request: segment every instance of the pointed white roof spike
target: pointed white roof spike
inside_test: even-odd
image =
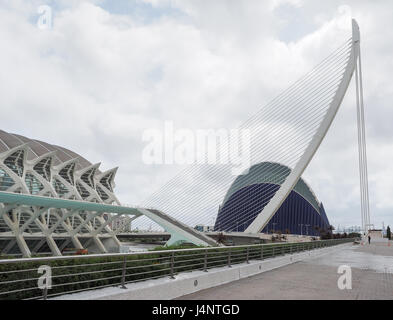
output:
[[[29,147],[27,143],[23,144],[22,144],[6,151],[1,154],[0,153],[1,158],[6,158],[13,154],[14,153],[20,150],[21,150],[25,151],[24,156],[25,160],[26,158],[26,154]]]
[[[38,163],[42,160],[46,158],[54,158],[56,154],[56,151],[51,151],[36,158],[32,160],[27,160],[27,163],[32,165],[33,166]]]
[[[360,42],[360,31],[359,26],[356,20],[354,19],[352,19],[352,39],[354,43]]]
[[[93,164],[77,171],[76,172],[77,175],[80,176],[87,172],[88,171],[92,169],[98,170],[97,169],[100,167],[101,163],[95,163],[97,164]]]
[[[107,170],[107,171],[99,173],[96,174],[96,178],[99,180],[108,175],[113,173],[113,177],[115,176],[119,168],[120,167],[115,167],[115,168]]]
[[[76,163],[75,164],[78,162],[78,158],[74,158],[72,159],[71,159],[67,161],[61,163],[53,167],[56,171],[60,171],[65,167],[72,163]]]

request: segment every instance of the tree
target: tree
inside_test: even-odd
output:
[[[337,235],[333,234],[332,235],[331,227],[327,228],[329,229],[324,229],[322,228],[319,230],[320,234],[320,239],[323,240],[332,239],[337,238]]]
[[[387,228],[387,237],[390,241],[391,239],[391,230],[389,225]]]
[[[225,244],[225,243],[227,239],[227,237],[222,233],[224,232],[219,232],[221,233],[218,233],[216,241],[219,243],[224,244]]]
[[[361,234],[356,232],[352,232],[348,234],[348,238],[360,238],[361,236]]]

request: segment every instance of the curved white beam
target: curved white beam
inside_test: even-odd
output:
[[[274,196],[248,227],[245,231],[247,233],[260,233],[263,229],[281,206],[296,184],[316,152],[325,136],[342,102],[354,72],[358,58],[360,37],[359,28],[357,23],[353,18],[352,23],[352,46],[350,55],[347,66],[340,84],[324,118],[305,151],[296,165]]]

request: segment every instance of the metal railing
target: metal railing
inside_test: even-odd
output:
[[[0,260],[0,299],[46,299],[50,297],[106,287],[120,286],[122,288],[137,282],[164,277],[169,277],[174,279],[177,274],[188,271],[201,270],[207,272],[212,268],[225,266],[230,267],[235,264],[248,263],[253,260],[262,260],[284,255],[331,246],[354,241],[350,239],[340,239],[293,243],[278,243],[223,247],[213,247],[155,251],[120,254],[113,254],[74,256],[10,259]],[[38,280],[46,274],[38,274],[38,268],[44,265],[50,267],[52,284],[50,288],[39,289]]]

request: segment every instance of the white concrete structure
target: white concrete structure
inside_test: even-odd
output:
[[[300,152],[302,155],[281,186],[270,201],[248,227],[245,232],[250,233],[260,233],[283,203],[294,187],[307,167],[324,138],[340,106],[355,71],[356,71],[357,98],[358,112],[359,148],[359,158],[362,213],[362,220],[363,228],[368,229],[370,222],[368,201],[367,172],[367,166],[365,144],[364,122],[363,99],[361,75],[360,48],[360,34],[358,25],[356,21],[352,19],[352,38],[348,44],[341,50],[345,53],[337,56],[337,65],[329,66],[328,70],[322,70],[325,72],[331,72],[331,67],[336,72],[343,74],[336,81],[336,89],[330,101],[327,111],[305,150]],[[322,89],[327,84],[323,83]],[[313,74],[309,75],[312,79]],[[318,70],[316,72],[323,72]],[[360,76],[358,71],[360,69]]]
[[[99,170],[100,164],[92,164],[82,157],[67,149],[40,141],[29,139],[25,137],[0,131],[0,191],[75,200],[82,200],[92,202],[110,204],[120,204],[113,191],[117,168],[103,172]],[[88,213],[78,212],[71,212],[61,209],[40,210],[36,211],[31,207],[0,204],[0,253],[5,254],[22,253],[25,257],[37,253],[49,248],[54,255],[60,255],[63,249],[70,247],[77,249],[89,247],[92,241],[100,252],[108,252],[100,238],[101,234],[106,239],[111,239],[116,245],[120,244],[115,235],[117,231],[122,232],[125,228],[116,228],[114,222],[119,217],[102,214],[89,219]],[[123,226],[128,222],[121,222],[117,221],[117,225]]]
[[[198,245],[216,245],[215,241],[190,226],[200,222],[205,210],[219,204],[221,192],[226,190],[225,185],[233,180],[233,176],[227,176],[229,166],[208,167],[207,171],[200,170],[198,165],[191,172],[176,176],[174,182],[164,186],[164,192],[153,194],[152,199],[143,204],[143,208],[119,208],[118,214],[107,214],[99,208],[95,211],[86,211],[82,202],[76,210],[67,210],[63,206],[43,207],[37,199],[37,206],[30,205],[35,199],[27,199],[24,204],[0,202],[0,254],[18,253],[28,257],[33,254],[48,251],[59,256],[65,248],[81,249],[88,247],[104,253],[120,246],[115,232],[124,232],[134,219],[143,216],[156,223],[172,235],[169,244],[187,240]],[[251,163],[266,161],[288,164],[289,170],[281,167],[275,174],[283,177],[284,181],[262,210],[246,229],[245,233],[258,234],[266,226],[291,192],[314,155],[326,134],[340,106],[354,72],[356,71],[359,137],[359,161],[361,184],[362,221],[364,229],[370,226],[368,202],[367,171],[360,55],[360,37],[358,25],[354,20],[352,37],[308,74],[275,99],[254,117],[248,120],[243,128],[253,133],[254,139],[252,146],[253,151]],[[100,163],[93,164],[77,154],[64,148],[21,136],[0,131],[0,192],[6,192],[64,199],[64,206],[71,200],[112,205],[120,203],[113,192],[116,168],[105,172],[99,171]],[[188,212],[192,212],[191,219],[198,220],[192,224],[185,220]],[[229,217],[227,223],[236,224],[236,219]],[[161,210],[171,214],[177,211],[177,215],[169,216]],[[204,197],[196,190],[203,190]],[[148,207],[159,207],[159,211]],[[216,179],[202,179],[202,176]],[[173,201],[166,201],[171,197]]]
[[[17,135],[0,131],[0,253],[7,255],[18,254],[28,257],[38,253],[50,253],[60,256],[65,249],[73,251],[88,248],[90,252],[106,253],[120,250],[120,242],[116,236],[117,233],[129,231],[131,222],[141,216],[146,216],[160,225],[172,235],[167,244],[174,244],[180,241],[186,241],[201,245],[216,245],[215,241],[201,233],[179,222],[158,210],[148,208],[122,207],[113,192],[116,168],[103,172],[99,171],[100,164],[92,164],[82,157],[67,149]]]

